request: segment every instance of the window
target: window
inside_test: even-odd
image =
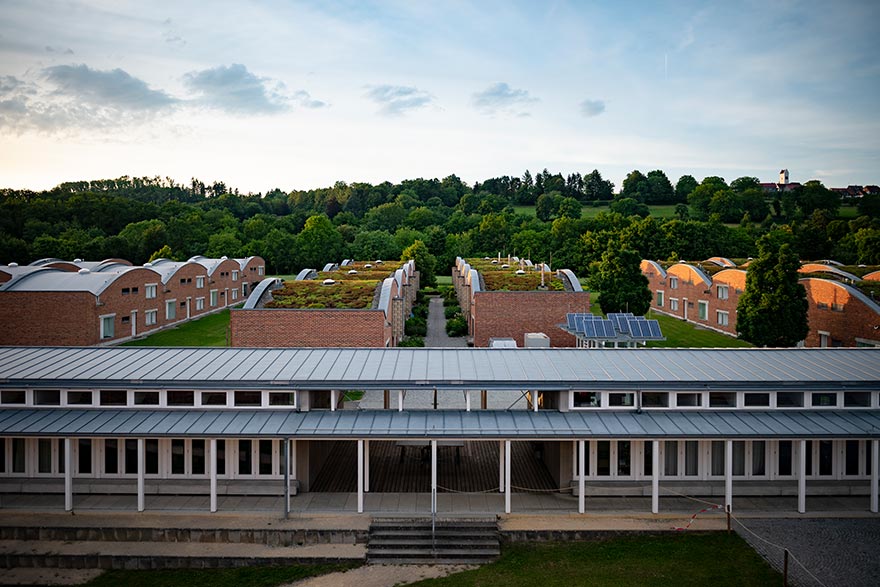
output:
[[[610,393],[607,395],[608,399],[608,405],[611,407],[630,407],[634,406],[634,393]]]
[[[729,322],[729,313],[726,311],[716,311],[717,324],[721,326],[728,326]]]
[[[130,295],[130,288],[122,288],[121,293],[123,296]]]
[[[159,465],[159,443],[158,439],[145,439],[145,474],[152,474],[154,475],[158,474]]]
[[[701,320],[708,320],[709,305],[707,301],[702,301],[698,301],[698,318]]]
[[[273,471],[273,440],[259,440],[259,475],[271,475]]]
[[[792,475],[793,452],[792,441],[788,440],[784,440],[778,442],[778,474],[781,476],[788,476]]]
[[[579,408],[586,407],[600,407],[600,400],[598,392],[574,391],[573,394],[573,407]]]
[[[227,402],[227,397],[225,392],[201,392],[201,406],[226,406]]]
[[[176,317],[176,299],[166,301],[166,320],[174,320]]]
[[[115,314],[100,317],[100,339],[109,339],[115,337]]]
[[[803,392],[777,392],[777,407],[787,408],[788,407],[803,407]]]
[[[92,472],[92,439],[78,438],[77,455],[77,469],[80,475],[90,475]]]
[[[732,467],[734,476],[745,476],[745,441],[733,441],[733,463]]]
[[[263,266],[259,266],[257,269],[258,275],[262,276],[263,275],[265,274],[265,267]]]
[[[145,284],[145,295],[146,299],[153,299],[157,297],[157,284]]]
[[[764,476],[766,473],[766,463],[767,443],[764,441],[752,441],[752,476]]]
[[[837,403],[837,394],[832,392],[831,393],[821,392],[812,392],[811,402],[813,407],[835,407]]]
[[[138,474],[138,441],[135,439],[126,439],[124,443],[124,456],[125,474]]]
[[[94,394],[90,391],[69,391],[66,393],[67,399],[67,405],[92,405],[92,396]]]
[[[597,476],[609,476],[611,471],[610,450],[610,441],[597,441]]]
[[[669,280],[669,288],[672,289],[677,289],[678,287],[678,278],[676,277],[671,277],[670,275]]]
[[[641,395],[641,406],[647,408],[651,408],[668,407],[669,403],[668,392],[643,392]]]
[[[238,281],[239,275],[239,271],[235,270],[233,270],[232,273],[231,278],[232,276],[232,281]]]
[[[124,324],[129,324],[130,322],[130,317],[128,316],[124,316],[121,318],[121,322]]]
[[[716,476],[721,476],[725,475],[725,441],[711,441],[711,475]]]
[[[34,393],[34,405],[60,405],[60,390],[36,390]]]
[[[744,393],[744,407],[769,407],[770,403],[770,393]]]
[[[702,402],[700,393],[677,393],[676,396],[677,407],[701,407]]]
[[[678,311],[679,309],[679,300],[676,298],[670,298],[669,301],[669,309],[672,311]]]
[[[127,392],[124,390],[100,390],[100,406],[123,406],[127,405]]]
[[[843,304],[837,303],[832,303],[831,306],[832,311],[839,312],[843,312],[844,308]]]
[[[204,310],[205,304],[205,298],[203,297],[198,297],[200,298],[196,298],[196,301],[195,308],[197,311]]]
[[[247,407],[248,406],[261,406],[261,392],[257,391],[234,391],[234,400],[235,406]]]
[[[226,475],[225,440],[219,438],[216,443],[216,460],[215,458],[217,473],[219,475]]]
[[[664,293],[662,290],[658,290],[657,292],[656,290],[656,304],[659,308],[664,306]]]
[[[724,285],[718,285],[716,288],[716,294],[718,299],[725,300],[729,299],[729,290],[728,286]]]
[[[819,347],[825,348],[829,346],[830,337],[830,333],[822,331],[818,331],[820,342]]]
[[[171,439],[171,475],[185,475],[185,439]]]
[[[145,324],[148,326],[157,324],[157,315],[158,311],[155,309],[150,310],[145,310]]]
[[[710,392],[709,403],[710,407],[736,408],[736,392]]]
[[[214,307],[218,305],[218,290],[211,290],[210,293],[210,307]]]
[[[118,439],[104,439],[104,474],[118,474],[119,470]]]
[[[146,391],[148,392],[135,391],[134,394],[134,405],[159,405],[159,392],[155,391],[156,392]]]
[[[678,445],[677,441],[664,441],[664,475],[669,476],[678,476]]]
[[[132,295],[137,295],[139,292],[139,288],[137,287],[132,287],[131,290]]]
[[[699,441],[687,441],[684,443],[685,451],[685,476],[697,476],[699,473]]]
[[[645,441],[642,443],[643,447],[643,469],[644,475],[648,476],[653,475],[653,448],[654,444],[653,441]]]
[[[23,390],[3,390],[0,394],[0,404],[26,404],[26,392]]]
[[[196,475],[201,475],[205,474],[206,468],[206,445],[204,439],[193,439],[191,442],[191,474]]]
[[[203,276],[197,276],[196,279],[196,288],[200,289],[204,288],[205,282],[205,277]]]
[[[37,473],[52,473],[52,447],[53,441],[50,439],[40,438],[38,441],[38,446]]]
[[[848,476],[859,475],[859,455],[860,441],[856,440],[847,440],[845,443],[845,469],[844,474]]]
[[[194,406],[194,391],[183,391],[171,390],[167,391],[166,402],[168,406]]]
[[[631,473],[631,441],[617,441],[617,476],[629,476]]]
[[[238,296],[238,289],[236,288],[232,288],[231,291],[232,300],[236,300]]]
[[[295,406],[295,393],[291,392],[269,392],[269,406]]]
[[[238,473],[241,475],[251,475],[253,470],[252,441],[243,439],[239,441],[239,460]]]
[[[844,392],[844,407],[871,407],[871,392]]]

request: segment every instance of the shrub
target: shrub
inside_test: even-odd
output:
[[[428,305],[415,305],[412,310],[413,316],[425,319],[428,315]]]
[[[400,347],[423,347],[425,346],[423,338],[418,336],[408,336],[407,338],[399,342],[397,346]]]
[[[460,308],[456,306],[447,306],[444,310],[445,318],[448,320],[453,318],[460,314]]]
[[[458,307],[459,303],[457,299],[454,297],[450,299],[444,299],[443,305],[446,307]]]
[[[467,322],[461,315],[446,322],[446,331],[448,336],[455,337],[466,336],[468,333],[468,327]]]
[[[408,336],[425,336],[427,332],[426,319],[415,316],[407,320],[405,324],[405,334]]]

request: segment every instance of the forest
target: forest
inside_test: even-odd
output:
[[[757,240],[767,234],[776,245],[789,244],[801,259],[835,259],[846,264],[880,264],[880,194],[843,202],[838,194],[814,180],[782,193],[765,193],[755,177],[740,177],[728,183],[721,177],[709,176],[700,181],[686,174],[673,185],[662,170],[630,172],[619,190],[596,169],[586,175],[550,173],[547,169],[533,176],[528,170],[520,177],[501,176],[468,185],[453,174],[442,179],[410,179],[396,184],[342,183],[320,189],[241,194],[222,182],[178,184],[169,178],[131,178],[63,183],[48,191],[0,189],[0,262],[25,264],[44,257],[95,260],[119,256],[140,265],[158,254],[181,261],[198,254],[214,257],[260,255],[266,259],[269,274],[289,274],[345,259],[399,258],[405,248],[420,240],[437,259],[437,274],[446,274],[457,256],[518,255],[572,269],[582,278],[607,249],[635,250],[641,258],[702,260],[712,256],[757,257]]]

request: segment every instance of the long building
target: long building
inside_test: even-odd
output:
[[[9,277],[0,287],[0,345],[29,345],[78,346],[113,344],[144,335],[240,303],[265,276],[265,263],[261,257],[210,259],[198,255],[185,262],[158,259],[143,266],[133,266],[125,260],[109,259],[101,262],[65,261],[57,259],[43,259],[25,267],[13,265],[0,267],[0,278]]]
[[[665,267],[656,261],[646,260],[641,261],[641,271],[648,278],[653,297],[652,310],[736,337],[736,312],[739,298],[745,289],[748,266],[739,267],[730,259],[715,257],[701,264],[680,262]],[[878,281],[879,272],[867,273],[861,278],[844,270],[830,262],[803,264],[800,271],[804,276],[798,281],[804,286],[807,295],[809,333],[802,345],[808,347],[865,346],[880,347],[880,303],[859,289],[856,284],[860,282],[870,284]]]
[[[504,511],[511,511],[511,495],[524,480],[515,478],[510,455],[523,454],[558,487],[571,487],[581,513],[590,495],[651,495],[653,512],[658,511],[660,487],[693,495],[722,495],[730,507],[736,495],[798,495],[798,511],[805,511],[808,494],[864,496],[865,508],[877,513],[880,428],[880,349],[266,349],[52,348],[0,347],[0,493],[62,493],[69,511],[80,493],[137,494],[138,510],[145,510],[147,494],[209,494],[211,511],[217,511],[217,494],[286,494],[315,490],[318,476],[350,477],[359,513],[373,478],[404,478],[404,450],[419,447],[430,454],[431,483],[411,490],[437,493],[437,449],[464,446],[462,472],[478,446],[491,448],[498,463],[495,489],[505,494]],[[461,392],[467,400],[465,409],[412,410],[406,407],[413,394],[436,394],[439,390]],[[387,394],[395,399],[387,409],[337,409],[339,395],[353,389]],[[473,394],[529,399],[528,409],[476,409]],[[401,457],[377,463],[370,455],[400,449]],[[345,448],[358,456],[351,463],[336,457]],[[448,460],[444,466],[454,482],[460,471]]]

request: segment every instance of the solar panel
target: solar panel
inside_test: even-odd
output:
[[[575,330],[576,328],[576,314],[575,314],[570,313],[566,315],[567,323],[567,325],[570,330]]]
[[[663,338],[663,336],[659,324],[659,320],[649,320],[648,323],[650,330],[651,336],[654,338]]]
[[[597,338],[597,329],[598,321],[581,321],[581,330],[586,338]]]
[[[628,319],[627,324],[631,336],[636,339],[646,340],[649,339],[662,339],[662,334],[657,320],[649,320],[643,317],[633,317]]]

